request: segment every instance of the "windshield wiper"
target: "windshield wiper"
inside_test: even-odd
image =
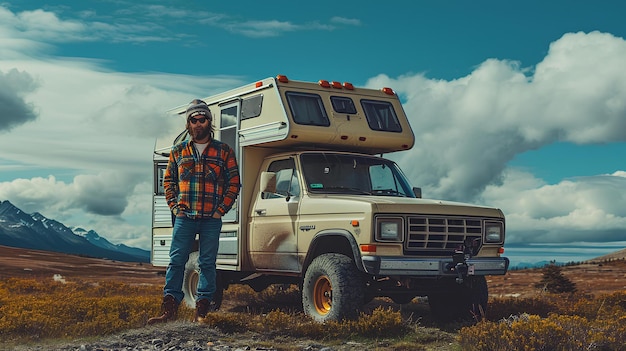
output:
[[[380,195],[390,195],[397,196],[406,197],[406,194],[403,193],[393,189],[376,189],[372,191],[373,194]]]
[[[338,187],[325,187],[322,189],[318,189],[326,191],[329,190],[334,192],[337,193],[347,193],[347,192],[359,194],[364,195],[372,195],[372,193],[358,188],[336,186]]]

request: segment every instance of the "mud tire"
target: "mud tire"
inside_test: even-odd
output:
[[[364,284],[361,273],[350,258],[341,254],[330,253],[321,255],[312,261],[305,274],[302,290],[303,312],[318,322],[337,321],[345,319],[354,319],[358,317],[359,311],[364,302]]]
[[[199,254],[197,251],[191,253],[185,267],[185,271],[183,279],[183,285],[182,289],[184,294],[183,302],[190,308],[195,308],[195,302],[197,295],[197,287],[199,279],[199,273],[200,271],[198,261]],[[223,300],[223,291],[224,289],[223,278],[221,273],[218,269],[216,277],[216,291],[213,298],[212,307],[216,310],[220,308]]]

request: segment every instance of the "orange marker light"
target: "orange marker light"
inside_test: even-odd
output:
[[[280,82],[283,83],[288,83],[289,81],[288,77],[285,75],[277,75],[276,79]]]
[[[386,87],[385,87],[381,89],[383,92],[389,95],[395,95],[395,91],[394,93],[393,89]]]
[[[322,87],[326,88],[330,88],[330,83],[326,80],[319,80],[318,84]]]
[[[504,254],[504,247],[500,247],[498,251],[499,254]]]
[[[343,85],[344,88],[348,90],[354,90],[354,88],[353,84],[348,82],[344,82]]]
[[[376,245],[366,244],[361,244],[360,247],[361,251],[365,253],[376,253]]]
[[[342,87],[341,83],[339,82],[333,81],[332,83],[332,87],[337,89],[341,89]]]
[[[351,224],[353,227],[358,227],[359,225],[359,221],[357,220],[353,220],[352,219]]]
[[[258,88],[262,86],[263,84],[263,82],[259,81],[260,82],[256,82],[255,87]]]

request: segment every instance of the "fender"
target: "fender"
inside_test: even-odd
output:
[[[357,268],[362,272],[366,272],[362,262],[359,246],[352,233],[344,229],[336,228],[338,229],[326,229],[316,233],[312,240],[303,263],[302,275],[304,273],[313,259],[323,253],[342,253],[353,259]],[[345,245],[324,246],[323,244],[330,241],[339,241]]]

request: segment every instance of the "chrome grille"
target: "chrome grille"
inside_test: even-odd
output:
[[[430,254],[448,254],[452,253],[469,239],[482,239],[482,219],[478,218],[447,217],[417,217],[408,217],[408,233],[405,245],[405,249],[410,252]]]

